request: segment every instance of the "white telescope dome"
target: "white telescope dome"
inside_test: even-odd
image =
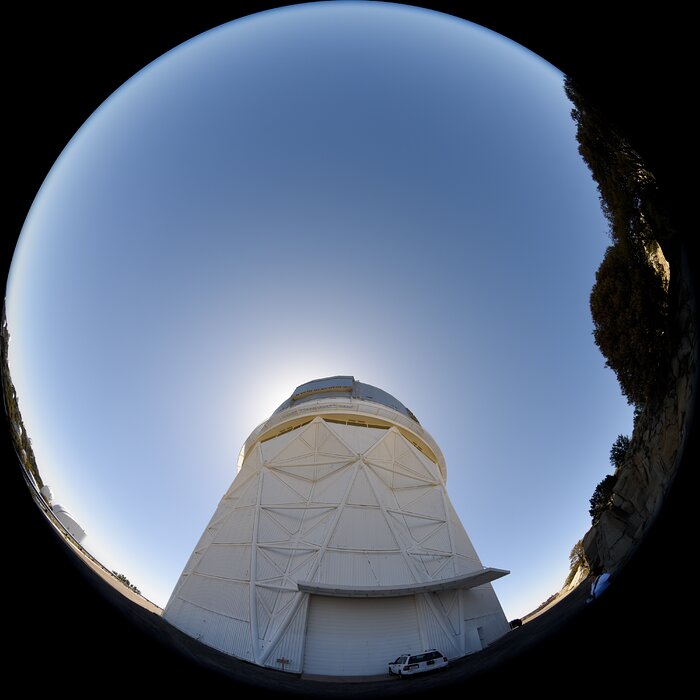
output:
[[[446,493],[446,465],[439,447],[410,410],[388,392],[344,375],[304,383],[248,438],[239,456],[238,472],[191,555],[165,609],[164,619],[207,645],[256,664],[290,672],[334,676],[386,674],[387,662],[401,653],[417,653],[438,648],[450,659],[478,651],[510,629],[490,582],[509,572],[483,566]]]

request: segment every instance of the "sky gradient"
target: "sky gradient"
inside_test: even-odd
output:
[[[247,435],[302,383],[326,375],[348,374],[389,391],[412,410],[441,447],[447,461],[449,494],[484,564],[513,572],[493,585],[509,618],[524,615],[561,586],[568,570],[568,551],[589,526],[588,499],[609,467],[609,449],[618,434],[631,432],[631,412],[593,342],[588,296],[608,239],[593,180],[579,156],[561,73],[529,51],[483,28],[437,13],[387,4],[339,2],[298,6],[247,17],[195,38],[145,68],[102,105],[72,140],[50,172],[28,216],[12,263],[7,294],[11,371],[42,476],[89,534],[83,544],[109,568],[122,572],[157,604],[164,605],[194,545],[235,473],[236,457]]]

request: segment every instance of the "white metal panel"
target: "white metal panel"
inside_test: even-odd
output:
[[[258,482],[261,477],[260,471],[246,482],[244,487],[241,490],[237,501],[235,502],[234,507],[239,507],[243,506],[254,505],[257,503],[258,489]]]
[[[366,554],[359,552],[332,550],[328,549],[324,554],[314,580],[323,583],[339,583],[360,586],[371,586],[380,584],[370,565]]]
[[[423,650],[419,632],[414,597],[374,599],[346,599],[312,595],[309,608],[304,666],[304,673],[324,675],[368,675],[387,674],[388,664],[404,652],[418,652]]]
[[[395,435],[391,430],[385,432],[381,439],[370,449],[365,452],[365,458],[369,461],[373,461],[388,467],[393,463],[393,442]]]
[[[261,505],[266,506],[273,505],[301,503],[306,500],[304,496],[292,488],[275,474],[274,471],[265,470],[263,477],[263,484],[261,498]]]
[[[403,554],[399,552],[377,552],[368,555],[369,564],[382,586],[400,585],[414,583],[416,582],[416,576],[409,566]]]
[[[438,486],[434,486],[426,490],[426,492],[418,498],[414,500],[408,505],[403,508],[408,512],[442,519],[446,519],[442,491],[442,487]]]
[[[301,539],[305,543],[318,545],[321,546],[326,540],[328,533],[334,522],[335,514],[338,509],[334,507],[325,509],[323,508],[309,509],[303,523],[303,533]]]
[[[411,505],[412,503],[427,493],[433,486],[422,483],[413,488],[402,489],[396,492],[395,495],[396,500],[400,508],[404,510],[412,510]]]
[[[273,509],[260,508],[259,512],[258,531],[258,543],[281,542],[289,540],[292,534],[298,530],[298,520],[286,520],[285,523],[290,527],[294,527],[291,531],[281,523],[279,518],[276,517]]]
[[[319,481],[329,474],[347,467],[355,461],[351,458],[349,458],[339,461],[337,457],[333,457],[317,454],[315,457],[315,462],[313,472],[313,481]]]
[[[263,555],[277,568],[280,574],[286,574],[297,578],[294,572],[302,567],[304,571],[308,571],[310,559],[314,558],[318,550],[306,548],[274,547],[274,545],[258,546],[258,554]]]
[[[301,438],[302,433],[297,433],[294,438],[279,451],[274,457],[269,460],[271,464],[279,465],[298,460],[301,458],[305,459],[313,455],[314,448]],[[245,461],[244,466],[245,469]]]
[[[180,591],[180,597],[186,600],[201,601],[207,601],[207,609],[239,620],[250,621],[250,605],[249,584],[245,582],[230,581],[193,574],[189,578],[186,584]]]
[[[261,519],[263,513],[281,527],[284,531],[288,533],[288,537],[297,533],[300,528],[308,509],[304,506],[300,506],[295,504],[289,505],[285,505],[277,504],[281,507],[265,507],[261,509]]]
[[[272,557],[267,556],[267,548],[259,545],[256,560],[256,566],[255,579],[258,581],[267,581],[279,579],[284,576],[285,572],[283,568],[281,569]]]
[[[480,562],[478,559],[460,556],[454,556],[453,561],[456,575],[468,574],[481,569],[482,567]]]
[[[287,616],[298,597],[306,595],[295,591],[279,591],[275,600],[274,607],[271,612],[271,619],[266,634],[267,638],[274,637],[287,618]]]
[[[269,639],[280,624],[279,613],[290,599],[290,594],[293,598],[295,591],[285,591],[280,588],[283,581],[279,581],[280,586],[276,588],[267,588],[262,585],[256,585],[256,609],[258,621],[258,634],[260,639]]]
[[[366,473],[364,467],[361,463],[357,472],[352,486],[348,496],[347,503],[361,505],[379,505]]]
[[[356,452],[364,453],[386,434],[386,429],[382,428],[373,428],[356,426],[334,423],[330,423],[332,430],[342,438],[348,444],[352,445]]]
[[[467,626],[465,630],[465,644],[464,651],[468,654],[477,652],[482,650],[482,645],[477,622],[467,623]]]
[[[253,657],[249,622],[237,620],[213,612],[179,599],[171,602],[165,618],[169,622],[186,633],[203,643],[240,658],[252,661]]]
[[[462,655],[462,642],[459,632],[455,633],[446,616],[443,607],[435,604],[439,594],[422,594],[416,597],[417,610],[420,617],[423,640],[426,648],[437,649],[449,658],[454,658]]]
[[[453,634],[457,635],[461,634],[460,604],[459,604],[461,593],[460,589],[439,591],[438,590],[432,598],[434,604],[440,611]]]
[[[201,641],[222,651],[247,660],[252,660],[253,654],[250,623],[241,621],[218,615],[214,615],[207,618],[207,623],[199,638]]]
[[[318,422],[316,449],[320,454],[338,456],[350,457],[355,455],[355,450],[344,442],[333,430],[332,426],[322,421]]]
[[[440,578],[449,578],[455,575],[454,567],[450,566],[452,558],[448,555],[444,555],[437,553],[429,553],[418,551],[413,551],[409,554],[413,559],[420,562],[427,572],[431,579]]]
[[[416,488],[422,486],[426,486],[433,483],[424,478],[399,473],[395,471],[393,462],[387,463],[371,459],[367,459],[367,463],[373,467],[375,473],[390,489],[399,488]]]
[[[426,549],[447,553],[452,553],[452,545],[450,539],[449,533],[446,523],[443,526],[437,529],[425,539],[421,542],[421,546]]]
[[[271,461],[267,466],[277,470],[288,471],[294,474],[300,474],[305,475],[305,470],[309,468],[310,465],[313,466],[314,460],[314,453],[306,453],[298,457],[284,461]]]
[[[306,621],[308,605],[308,596],[305,597],[281,636],[267,657],[266,665],[276,669],[299,673],[302,671],[304,658]]]
[[[490,643],[508,632],[510,628],[493,588],[489,583],[466,591],[462,591],[462,606],[465,622],[468,626],[481,628],[482,642]]]
[[[250,545],[222,545],[212,544],[207,549],[196,568],[197,572],[214,576],[239,580],[250,578],[250,571],[251,549]]]
[[[266,441],[259,443],[263,459],[268,461],[274,458],[283,450],[285,446],[299,435],[300,426]]]
[[[414,474],[430,481],[437,481],[436,475],[435,471],[426,466],[418,456],[418,450],[412,445],[401,435],[399,440],[397,439],[395,455],[395,465],[399,470]]]
[[[417,516],[406,514],[393,512],[390,514],[397,522],[397,526],[404,528],[408,531],[414,543],[419,544],[435,533],[445,525],[444,521],[436,518],[429,518],[425,516]]]
[[[250,506],[247,507],[235,509],[224,519],[215,535],[214,540],[217,544],[228,543],[249,543],[252,538],[252,534],[255,511],[254,507]]]
[[[307,475],[301,471],[281,470],[277,470],[271,467],[268,471],[274,470],[275,475],[282,481],[301,496],[303,501],[308,500],[313,486],[312,478],[313,474]]]
[[[315,503],[333,503],[337,504],[341,502],[348,486],[353,470],[351,466],[346,466],[345,468],[337,470],[321,479],[315,484],[311,500]]]
[[[316,575],[313,580],[320,583],[337,583],[350,586],[381,586],[414,583],[415,579],[401,552],[375,553],[328,549],[322,559]]]
[[[394,550],[399,548],[383,513],[378,507],[346,506],[342,511],[336,527],[328,545],[335,548],[341,548],[373,550]]]

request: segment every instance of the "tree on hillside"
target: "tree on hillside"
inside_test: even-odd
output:
[[[606,475],[603,479],[596,487],[590,501],[589,515],[591,515],[593,525],[597,524],[603,512],[609,508],[612,504],[614,487],[617,480],[616,476],[612,475]]]
[[[590,102],[571,78],[567,77],[565,81],[565,93],[574,106],[571,115],[577,126],[577,140],[579,144],[579,152],[589,168],[598,188],[602,209],[610,225],[610,233],[613,240],[630,239],[643,244],[651,239],[652,234],[646,222],[644,207],[648,194],[656,189],[656,181],[641,157],[621,134],[611,126],[610,122],[595,105]]]
[[[564,587],[568,586],[573,580],[579,571],[583,571],[584,575],[587,575],[590,570],[590,566],[586,557],[583,545],[583,540],[581,539],[575,543],[569,554],[570,569],[569,573],[564,583]]]
[[[591,292],[590,303],[595,342],[606,360],[606,366],[615,372],[623,394],[631,405],[642,408],[657,401],[661,397],[668,368],[669,346],[669,319],[668,296],[669,266],[657,241],[668,236],[663,230],[655,231],[662,224],[653,203],[657,187],[655,179],[631,144],[615,130],[595,106],[590,103],[571,79],[565,81],[566,93],[573,105],[572,116],[577,126],[577,138],[580,153],[597,184],[602,208],[610,226],[609,231],[612,241],[596,274],[596,280]]]
[[[610,452],[610,462],[615,468],[616,473],[622,464],[627,455],[630,448],[630,437],[619,434],[612,446]]]
[[[629,241],[620,240],[608,248],[596,275],[596,280],[590,295],[590,307],[594,328],[594,340],[606,360],[606,366],[615,371],[622,393],[630,404],[641,406],[654,401],[660,394],[667,360],[666,343],[668,331],[668,306],[665,280],[646,258],[634,252]]]

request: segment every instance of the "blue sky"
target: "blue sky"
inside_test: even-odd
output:
[[[221,26],[178,47],[137,74],[99,108],[66,147],[38,193],[18,242],[6,291],[11,371],[43,478],[89,534],[83,544],[110,568],[122,572],[155,602],[164,605],[194,545],[235,473],[236,457],[247,435],[300,384],[317,377],[344,373],[385,389],[409,407],[441,446],[448,465],[448,492],[484,564],[513,572],[494,584],[508,618],[523,615],[560,588],[568,570],[568,551],[589,525],[588,498],[609,468],[609,449],[618,434],[630,434],[632,412],[594,344],[587,298],[609,237],[592,178],[579,156],[561,73],[524,48],[474,24],[429,11],[382,3],[331,2],[274,10]]]

